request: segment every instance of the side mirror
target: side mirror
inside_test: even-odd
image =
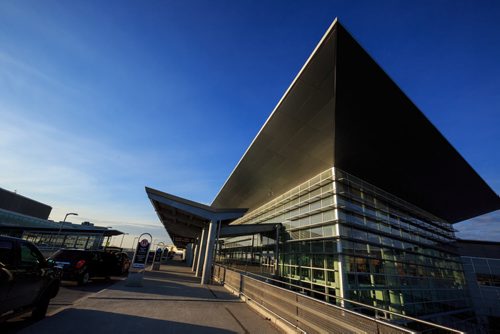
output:
[[[47,259],[46,262],[48,267],[51,268],[55,267],[55,261],[52,259]]]

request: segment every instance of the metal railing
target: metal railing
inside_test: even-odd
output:
[[[213,278],[237,293],[244,296],[294,327],[299,331],[310,333],[378,333],[382,334],[391,333],[465,333],[451,328],[391,311],[332,295],[328,295],[328,297],[336,300],[341,306],[316,299],[292,290],[293,288],[307,291],[327,296],[327,294],[290,283],[252,273],[244,272],[216,264],[213,271]],[[290,288],[284,288],[276,285],[286,286]],[[351,309],[345,307],[349,304]]]

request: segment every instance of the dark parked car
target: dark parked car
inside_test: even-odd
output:
[[[22,239],[0,236],[0,321],[4,321],[12,316],[32,310],[33,319],[40,319],[44,317],[46,313],[50,299],[55,297],[59,291],[60,277],[60,271],[54,267],[54,263],[46,260],[37,248],[31,243]]]
[[[70,249],[63,249],[58,251],[49,258],[56,263],[56,266],[62,269],[62,280],[72,280],[77,281],[79,285],[87,284],[91,278],[100,277],[108,278],[116,273],[116,269],[118,261],[117,257],[110,253],[101,251]]]

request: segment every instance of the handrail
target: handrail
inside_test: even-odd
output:
[[[319,294],[339,300],[342,302],[346,302],[366,308],[375,311],[376,318],[379,312],[383,313],[385,318],[387,318],[387,314],[389,314],[408,320],[427,325],[433,327],[445,330],[453,333],[460,334],[464,334],[466,333],[458,330],[434,323],[402,314],[392,311],[383,309],[356,301],[341,297],[332,295],[322,292],[314,290],[301,286],[275,279],[270,277],[257,274],[230,267],[217,263],[216,265],[227,269],[238,272],[244,276],[258,280],[250,276],[255,276],[264,279],[264,283],[268,283],[265,281],[272,281],[292,287],[292,286],[297,288]],[[327,305],[338,306],[324,301],[307,296],[303,296]],[[395,325],[383,321],[384,325],[385,324]],[[347,311],[351,311],[342,307],[341,308]],[[359,314],[358,311],[354,313]]]
[[[350,313],[376,322],[379,323],[401,330],[403,330],[407,331],[411,333],[415,333],[415,332],[406,328],[400,327],[397,325],[375,318],[375,319],[366,315],[350,310],[340,306],[322,301],[311,297],[306,295],[301,295],[302,298],[306,298],[319,303],[342,310],[342,311]],[[294,292],[265,282],[263,282],[255,278],[249,276],[245,276],[250,279],[257,281],[261,283],[270,285],[274,287],[275,288],[281,289],[290,292]]]
[[[255,303],[259,304],[259,307],[265,308],[264,309],[288,324],[304,334],[308,333],[296,325],[292,323],[283,317],[266,307],[260,303],[259,303],[255,301],[249,296],[244,293],[245,292],[238,291],[239,290],[239,289],[227,283],[223,284],[226,285],[230,287],[235,291],[237,291],[241,295],[245,296],[245,298],[254,302]],[[254,279],[250,277],[249,277],[247,278]],[[258,281],[262,283],[264,282]]]

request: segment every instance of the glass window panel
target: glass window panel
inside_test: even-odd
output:
[[[300,268],[300,275],[302,280],[310,281],[311,279],[311,270],[307,268]]]
[[[326,262],[326,268],[329,269],[335,269],[334,267],[335,259],[337,258],[332,255],[325,255],[324,258]]]
[[[331,271],[327,271],[327,281],[331,283],[335,283],[335,272]]]
[[[327,196],[329,197],[326,197],[321,200],[322,206],[322,207],[326,207],[333,204],[333,197],[331,196]]]
[[[316,238],[323,237],[322,227],[315,227],[317,228],[313,228],[310,230],[311,234],[311,238]]]
[[[311,243],[312,251],[314,253],[323,253],[324,251],[323,245],[323,241],[316,241]],[[323,266],[322,264],[321,266]]]
[[[310,230],[308,229],[304,229],[306,230],[301,230],[299,231],[299,235],[300,239],[309,239],[311,236]]]
[[[322,221],[322,215],[323,214],[319,213],[311,216],[310,217],[311,224],[315,224],[323,222]]]
[[[329,241],[325,241],[324,245],[326,254],[327,253],[336,253],[337,251],[337,243],[336,241],[332,241],[328,240]]]
[[[329,226],[324,226],[322,227],[323,231],[323,236],[327,237],[328,236],[335,236],[334,231],[334,225],[327,225]]]
[[[377,285],[384,285],[386,284],[385,280],[385,276],[383,275],[373,275],[374,279],[374,283]]]
[[[356,275],[354,274],[347,274],[347,280],[350,287],[353,287],[357,285],[356,279]]]
[[[362,274],[358,274],[358,282],[360,286],[367,285],[371,285],[371,280],[370,275]]]
[[[334,210],[328,210],[330,211],[323,212],[323,222],[326,222],[334,220]]]
[[[317,280],[318,281],[324,281],[325,279],[325,271],[323,270],[318,270],[314,269],[313,272],[313,279]]]
[[[310,204],[310,210],[312,211],[317,210],[321,208],[321,200],[319,200]]]
[[[314,255],[313,258],[313,267],[319,268],[323,268],[324,267],[324,263],[325,257],[324,255]]]

